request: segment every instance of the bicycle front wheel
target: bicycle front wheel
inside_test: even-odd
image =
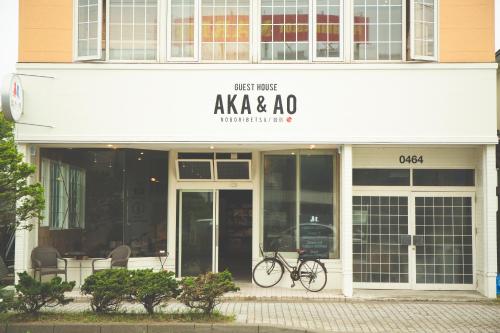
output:
[[[272,287],[278,283],[282,278],[284,274],[284,268],[281,262],[274,258],[266,258],[261,261],[254,267],[252,276],[255,283],[259,286],[264,288],[268,288]]]
[[[323,264],[318,260],[304,260],[300,265],[298,269],[301,284],[308,290],[312,292],[318,292],[322,290],[325,286],[327,282],[327,274],[326,269]]]

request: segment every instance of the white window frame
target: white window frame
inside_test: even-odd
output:
[[[407,20],[407,1],[402,0],[402,31],[401,29],[402,37],[402,58],[399,60],[359,60],[354,58],[353,46],[354,42],[354,22],[353,18],[354,12],[354,0],[345,0],[350,2],[349,6],[350,12],[350,17],[348,21],[350,32],[350,37],[348,41],[345,42],[349,43],[350,57],[350,61],[353,63],[403,63],[407,61],[407,46],[406,27],[408,23]]]
[[[269,64],[298,64],[311,63],[313,62],[313,58],[312,54],[313,50],[313,36],[314,38],[313,27],[310,26],[316,23],[312,23],[313,11],[314,6],[312,1],[309,1],[309,14],[308,27],[309,25],[308,47],[309,57],[305,60],[262,60],[261,43],[262,11],[261,0],[257,0],[259,1],[255,1],[256,5],[256,10],[258,19],[250,25],[256,26],[256,37],[254,41],[254,45],[251,45],[251,47],[257,48],[257,59],[256,63]]]
[[[438,24],[439,18],[439,0],[432,0],[434,3],[434,34],[433,38],[434,44],[434,56],[416,55],[415,40],[415,0],[410,0],[410,53],[411,59],[415,60],[432,61],[438,61],[439,41],[439,28]]]
[[[252,174],[251,176],[252,171],[251,166],[251,160],[235,159],[217,159],[219,160],[215,160],[214,167],[215,180],[218,181],[227,181],[231,182],[240,181],[251,181],[252,179]],[[248,178],[236,179],[219,178],[218,171],[218,164],[219,162],[226,163],[236,162],[243,163],[247,163],[248,167]]]
[[[198,49],[198,53],[199,57],[198,62],[203,63],[226,64],[246,64],[254,62],[253,55],[254,41],[253,36],[254,26],[255,26],[253,21],[254,15],[253,11],[254,3],[250,0],[249,9],[249,37],[248,41],[249,45],[249,55],[248,60],[203,60],[201,55],[202,33],[203,24],[201,19],[201,15],[202,1],[204,0],[199,0],[197,6],[199,15],[197,31],[199,38],[198,44],[196,46]],[[169,2],[172,0],[168,0]]]
[[[311,49],[312,55],[312,61],[317,62],[340,62],[344,61],[344,49],[346,41],[344,34],[344,25],[346,21],[344,17],[345,15],[344,6],[345,8],[345,2],[350,0],[339,0],[340,5],[339,12],[339,57],[318,57],[317,54],[317,16],[317,0],[312,0],[312,16],[313,20],[312,25],[312,45]]]
[[[182,62],[187,63],[198,62],[200,58],[200,48],[199,46],[200,42],[199,38],[201,30],[200,15],[200,1],[195,1],[194,8],[194,40],[193,42],[194,46],[193,57],[175,57],[171,55],[172,47],[171,49],[172,41],[171,33],[172,31],[171,27],[172,21],[171,15],[172,9],[172,0],[164,0],[168,2],[167,9],[167,19],[159,21],[159,24],[163,24],[160,22],[166,22],[166,27],[167,45],[166,49],[167,53],[167,58],[166,56],[168,62]]]
[[[161,54],[160,48],[162,47],[161,38],[161,28],[163,20],[161,20],[162,8],[162,4],[163,0],[157,0],[157,39],[156,60],[136,60],[132,59],[128,60],[118,59],[110,59],[109,55],[110,53],[110,37],[109,39],[110,31],[110,15],[109,17],[110,9],[110,0],[106,0],[106,56],[105,61],[111,63],[159,63],[161,60],[160,56]],[[102,19],[101,21],[101,28],[102,26]],[[79,1],[75,0],[73,1]]]
[[[102,32],[103,10],[103,0],[97,0],[98,12],[98,16],[97,21],[98,25],[97,34],[97,55],[81,56],[78,55],[79,45],[79,11],[78,0],[73,0],[73,57],[74,61],[102,60],[102,39],[103,35]],[[108,48],[107,44],[105,48]]]
[[[175,168],[176,166],[176,176],[178,181],[181,182],[194,182],[192,181],[199,182],[209,182],[214,181],[214,175],[213,160],[211,159],[178,159],[177,158]],[[200,179],[194,178],[184,179],[180,177],[179,164],[181,162],[208,162],[210,166],[210,170],[211,176],[209,179]]]

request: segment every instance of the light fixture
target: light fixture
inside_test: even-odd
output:
[[[140,157],[138,157],[137,160],[140,161],[143,159]]]
[[[211,150],[214,150],[215,147],[212,145],[210,147]]]
[[[314,149],[315,147],[314,143],[313,145],[312,143],[309,147],[310,149]]]
[[[112,148],[114,146],[112,144],[108,144],[107,147]]]
[[[144,152],[140,152],[140,155],[144,155]]]
[[[151,177],[150,180],[152,182],[157,182],[157,179],[155,177]]]

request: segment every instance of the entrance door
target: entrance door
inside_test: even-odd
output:
[[[419,289],[473,289],[473,193],[440,193],[436,192],[424,193],[386,193],[381,196],[379,191],[378,195],[367,193],[353,196],[353,279],[356,288]]]
[[[215,201],[214,191],[202,191],[182,190],[179,194],[179,219],[178,256],[179,260],[178,269],[179,276],[194,276],[207,271],[213,271],[216,266],[214,258],[215,248]]]
[[[192,276],[210,271],[215,272],[227,269],[238,279],[251,280],[251,274],[252,192],[251,190],[180,190],[179,195],[178,242],[178,276]]]
[[[218,194],[218,209],[219,239],[218,262],[218,270],[222,271],[226,269],[230,271],[235,279],[251,281],[252,241],[252,190],[220,190]]]

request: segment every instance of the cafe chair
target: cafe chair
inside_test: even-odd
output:
[[[60,254],[55,248],[47,246],[38,246],[32,250],[31,255],[32,266],[34,271],[34,277],[36,278],[37,271],[39,275],[39,280],[41,281],[43,275],[55,275],[64,274],[65,278],[65,281],[67,281],[67,260],[63,258]],[[59,260],[64,262],[64,270],[58,267]]]
[[[0,255],[0,285],[5,285],[12,284],[14,281],[13,266],[7,266],[4,261],[2,257]]]
[[[106,258],[98,258],[92,260],[92,271],[93,273],[100,270],[111,268],[127,268],[129,258],[131,254],[131,250],[129,246],[125,245],[121,245],[114,249],[109,254]],[[104,261],[106,260],[110,260],[110,265],[106,268],[96,269],[94,264],[98,261]]]

